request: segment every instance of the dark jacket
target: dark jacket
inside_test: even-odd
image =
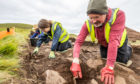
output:
[[[54,35],[52,41],[51,51],[55,51],[57,49],[58,45],[59,38],[61,34],[61,29],[59,25],[57,25],[56,30],[54,33]],[[50,41],[50,37],[49,39],[48,35],[51,36],[52,36],[51,32],[50,30],[47,34],[41,33],[40,36],[39,40],[37,42],[37,47],[40,47],[43,42],[47,42],[46,43]]]

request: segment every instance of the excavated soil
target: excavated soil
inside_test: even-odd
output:
[[[31,47],[29,43],[29,45],[25,45],[22,47],[26,49],[21,53],[21,64],[22,66],[19,73],[21,77],[20,79],[14,78],[12,79],[14,80],[10,80],[3,84],[11,83],[12,82],[14,84],[74,84],[72,73],[70,72],[70,68],[72,61],[73,58],[72,57],[73,48],[70,49],[66,52],[55,52],[56,56],[56,58],[54,59],[49,59],[48,56],[50,51],[51,43],[51,42],[48,44],[43,44],[40,49],[38,54],[37,55],[33,55],[31,54],[33,51],[34,47]],[[106,62],[105,60],[101,59],[100,54],[99,46],[100,45],[89,42],[85,42],[81,48],[80,57],[81,61],[81,65],[83,77],[82,79],[76,79],[77,84],[103,84],[100,80],[100,72],[101,68],[103,68]],[[126,67],[116,63],[115,66],[115,84],[140,84],[140,45],[134,45],[132,46],[133,50],[133,54],[131,58],[131,59],[133,62],[133,63],[130,67]],[[140,40],[140,33],[134,31],[130,29],[128,29],[128,35],[129,41],[131,41],[135,42],[136,40]],[[71,38],[72,43],[74,46],[75,39],[73,38]]]

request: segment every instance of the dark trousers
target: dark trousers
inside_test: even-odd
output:
[[[122,47],[118,48],[117,57],[116,61],[121,62],[126,64],[127,62],[130,58],[132,54],[132,49],[128,44],[128,39],[126,36],[126,39]],[[100,49],[101,57],[103,58],[107,58],[107,51],[108,47],[103,47],[105,46],[100,45]]]
[[[30,38],[31,47],[32,46],[34,46],[35,48],[38,38]]]
[[[58,46],[56,50],[57,51],[62,51],[67,50],[67,49],[72,47],[71,42],[69,40],[63,43],[60,43],[59,41]]]

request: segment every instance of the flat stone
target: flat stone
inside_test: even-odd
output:
[[[129,68],[128,68],[125,66],[119,65],[121,64],[116,64],[115,67],[115,71],[116,69],[121,72],[125,72],[126,76],[128,74],[135,74],[135,72]]]
[[[66,82],[66,81],[58,72],[51,70],[47,70],[46,72],[45,70],[46,83],[47,84],[65,84]]]

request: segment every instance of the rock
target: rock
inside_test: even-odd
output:
[[[40,60],[36,60],[36,62],[40,62]]]
[[[87,61],[87,65],[91,68],[98,69],[96,68],[100,65],[103,65],[103,61],[100,59],[98,59],[94,60],[90,59]]]
[[[73,60],[72,56],[71,58],[65,58],[71,62],[73,61]]]
[[[65,84],[66,82],[66,81],[58,72],[51,70],[47,70],[46,72],[45,70],[46,83],[47,84]]]
[[[138,69],[140,70],[140,67],[135,68]]]
[[[45,52],[50,52],[50,50],[51,49],[47,48],[46,47]]]
[[[57,56],[61,56],[63,54],[59,52],[55,52],[55,53]]]
[[[90,82],[90,84],[98,84],[98,82],[94,79],[93,78]]]
[[[136,80],[134,76],[133,75],[129,75],[128,80],[131,84],[140,84],[140,82]]]
[[[116,64],[115,67],[115,72],[117,68],[117,70],[121,72],[118,73],[122,72],[120,73],[125,73],[125,75],[130,74],[135,74],[135,72],[129,68],[128,68],[125,66],[119,65],[121,64]]]
[[[126,82],[124,78],[120,76],[116,76],[115,79],[115,84],[126,84]]]
[[[68,56],[71,57],[72,57],[72,53],[69,53]]]

